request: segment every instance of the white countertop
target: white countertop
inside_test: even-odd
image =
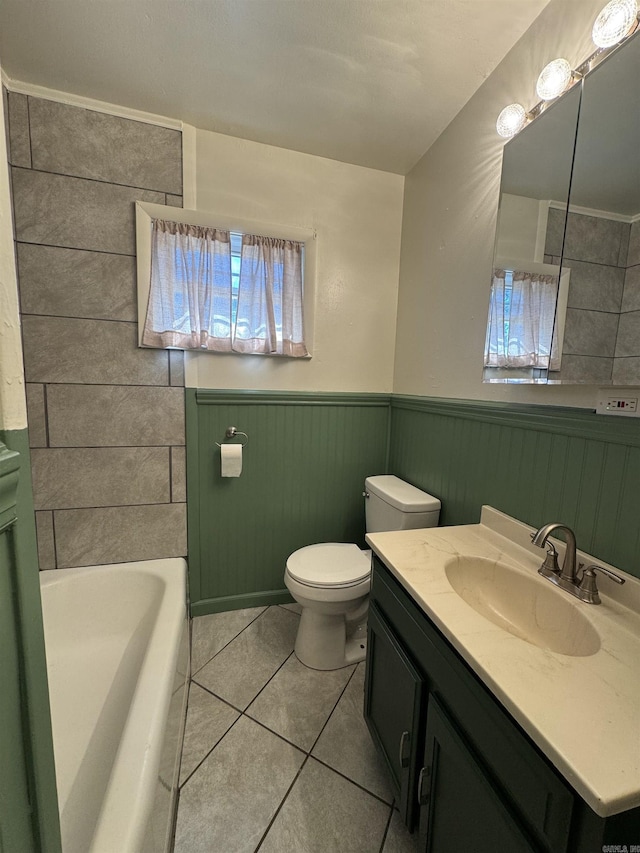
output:
[[[621,587],[599,574],[598,581],[602,605],[589,605],[558,589],[558,594],[570,598],[592,624],[601,639],[600,649],[590,656],[572,657],[535,646],[497,626],[478,613],[453,590],[445,573],[446,564],[462,556],[475,556],[507,564],[534,577],[540,584],[555,588],[537,573],[545,552],[530,543],[531,528],[489,507],[483,507],[481,524],[369,534],[366,541],[412,597],[564,777],[598,815],[605,817],[640,806],[640,580],[579,551],[579,561],[609,566],[628,581]],[[564,542],[553,539],[562,560]]]

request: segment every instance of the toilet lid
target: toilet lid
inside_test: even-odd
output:
[[[304,547],[291,554],[287,561],[287,569],[290,576],[301,583],[319,587],[351,586],[367,578],[371,574],[370,551],[364,552],[353,543],[322,543]]]

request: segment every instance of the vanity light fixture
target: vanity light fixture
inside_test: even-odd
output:
[[[504,108],[499,115],[496,124],[496,128],[499,135],[505,138],[510,138],[514,136],[523,128],[527,121],[527,115],[523,106],[519,104],[515,103]]]
[[[529,122],[538,117],[544,110],[548,102],[560,96],[577,80],[590,71],[622,41],[632,35],[640,25],[640,0],[610,0],[597,17],[592,28],[592,39],[598,49],[573,71],[567,60],[560,58],[551,62],[543,69],[538,78],[536,89],[540,102],[527,112],[521,104],[512,104],[504,108],[498,117],[496,128],[499,135],[506,139],[512,138]]]
[[[592,32],[592,40],[597,47],[603,49],[611,47],[631,33],[637,23],[638,13],[638,0],[611,0],[601,11],[595,21]]]
[[[574,76],[571,66],[567,60],[563,58],[559,58],[547,64],[539,75],[536,86],[536,91],[539,98],[544,101],[552,100],[562,94],[570,84]]]

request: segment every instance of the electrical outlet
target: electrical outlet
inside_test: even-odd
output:
[[[596,412],[600,414],[633,417],[640,417],[639,397],[623,392],[618,394],[610,389],[599,389],[599,396],[596,409]]]

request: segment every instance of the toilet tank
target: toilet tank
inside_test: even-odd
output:
[[[375,532],[433,527],[438,525],[441,504],[438,499],[392,475],[381,475],[367,478],[365,482],[365,494],[366,528],[367,532]]]

